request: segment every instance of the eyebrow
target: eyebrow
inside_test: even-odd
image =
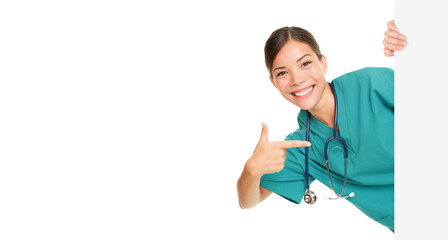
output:
[[[311,56],[311,54],[306,54],[304,55],[298,59],[297,58],[296,63],[300,61],[305,57],[307,56]],[[287,68],[284,66],[279,66],[281,67],[276,67],[278,68],[273,69],[272,73],[276,71],[277,70]]]

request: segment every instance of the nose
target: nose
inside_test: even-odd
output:
[[[298,86],[302,83],[306,81],[306,80],[304,75],[299,72],[301,71],[296,70],[295,71],[291,71],[290,76],[291,76],[289,80],[290,82],[289,81],[290,86]]]

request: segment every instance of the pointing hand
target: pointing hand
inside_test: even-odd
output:
[[[268,128],[266,124],[262,123],[262,130],[261,134],[260,139],[250,159],[247,161],[246,166],[251,175],[257,176],[261,176],[268,173],[272,173],[281,171],[284,167],[285,162],[286,158],[287,149],[297,147],[306,147],[311,146],[311,143],[304,141],[290,140],[292,141],[283,141],[269,142],[268,137]]]

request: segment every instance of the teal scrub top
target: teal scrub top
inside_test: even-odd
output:
[[[394,73],[392,69],[384,68],[364,68],[344,75],[333,80],[338,99],[338,135],[346,141],[348,152],[347,181],[343,195],[354,192],[356,196],[346,199],[372,219],[394,231]],[[287,152],[287,157],[284,168],[280,172],[262,175],[261,186],[297,204],[301,202],[306,189],[304,148],[290,148]],[[310,184],[315,178],[331,189],[324,158],[324,146],[327,139],[333,135],[333,129],[327,126],[311,116],[310,123],[310,141],[312,145],[309,149],[309,164]],[[344,151],[339,141],[333,139],[328,148],[330,173],[336,192],[341,193],[344,180]],[[298,116],[299,129],[288,135],[285,140],[306,140],[307,110],[301,110]]]

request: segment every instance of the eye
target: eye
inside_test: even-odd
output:
[[[301,65],[304,67],[309,66],[307,65],[311,64],[311,61],[306,61],[308,62],[305,62]]]
[[[286,74],[286,71],[282,71],[278,73],[277,72],[276,77],[278,77],[282,76]]]

